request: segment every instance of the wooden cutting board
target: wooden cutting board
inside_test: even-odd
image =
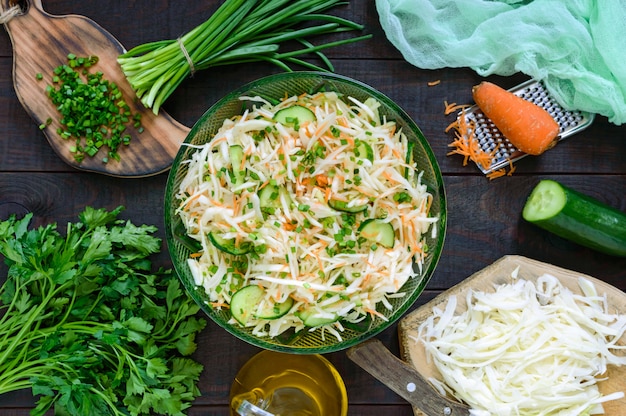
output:
[[[398,328],[400,343],[401,358],[415,368],[425,377],[441,378],[436,368],[427,362],[425,351],[422,345],[416,342],[412,337],[416,337],[421,323],[430,316],[434,307],[444,308],[449,296],[456,295],[458,302],[456,313],[466,310],[465,295],[470,289],[487,292],[494,292],[494,285],[512,282],[511,273],[519,266],[519,278],[534,281],[543,274],[548,273],[558,278],[564,286],[576,293],[581,293],[576,279],[583,277],[594,283],[599,294],[606,295],[611,313],[626,314],[626,293],[596,278],[552,265],[520,256],[505,256],[486,268],[476,273],[406,316],[400,322]],[[626,392],[626,366],[609,366],[607,380],[598,383],[600,391],[607,394],[619,391]],[[606,416],[626,416],[626,398],[621,399],[604,403],[604,407]],[[414,408],[415,416],[427,416],[419,408]],[[626,345],[626,334],[620,340],[619,345]]]
[[[122,45],[108,32],[91,20],[79,15],[53,16],[44,11],[40,0],[23,0],[9,3],[20,5],[21,11],[4,23],[13,47],[13,80],[16,93],[22,105],[38,126],[44,124],[49,118],[53,121],[43,131],[51,146],[62,160],[78,169],[120,177],[141,177],[157,174],[170,168],[180,146],[190,130],[163,111],[156,115],[140,103],[117,62],[117,57],[125,51]],[[53,70],[60,65],[66,64],[69,52],[79,56],[97,56],[99,60],[92,70],[103,72],[104,78],[117,84],[133,114],[140,113],[142,118],[143,133],[131,127],[126,132],[132,136],[130,145],[119,147],[120,161],[102,162],[103,149],[93,158],[86,157],[82,163],[76,162],[69,148],[75,144],[75,139],[64,140],[57,132],[60,115],[46,94],[46,86],[52,83]],[[43,74],[43,80],[36,80],[37,74]]]

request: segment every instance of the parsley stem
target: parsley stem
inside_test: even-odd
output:
[[[87,207],[80,215],[81,223],[68,224],[65,238],[56,229],[56,224],[29,230],[30,214],[19,220],[14,217],[0,223],[0,253],[9,267],[6,281],[0,287],[0,394],[30,387],[37,398],[37,406],[30,414],[42,416],[54,405],[66,414],[86,416],[142,414],[180,414],[199,393],[196,385],[202,366],[188,357],[195,349],[194,337],[207,323],[195,316],[199,308],[185,293],[176,275],[166,270],[152,271],[148,257],[159,250],[162,241],[151,235],[157,227],[135,225],[117,219],[121,207],[111,212]],[[155,328],[173,329],[171,337],[151,336]]]
[[[43,377],[40,369],[45,368],[47,373],[55,373],[59,374],[64,373],[71,375],[63,365],[51,365],[48,359],[31,360],[25,365],[13,368],[3,368],[2,377],[0,381],[0,394],[18,390],[26,387],[30,387],[33,383],[28,380],[32,377]],[[68,359],[71,357],[57,357]]]
[[[38,321],[45,317],[44,311],[49,307],[49,303],[64,286],[60,286],[57,290],[50,291],[36,307],[28,312],[26,320],[24,320],[17,333],[12,337],[8,338],[9,342],[7,345],[6,341],[6,337],[0,345],[2,352],[0,356],[0,365],[5,362],[18,347],[20,345],[32,336],[38,336],[32,331],[37,321]],[[44,283],[49,277],[45,275]],[[25,290],[24,285],[19,288]]]

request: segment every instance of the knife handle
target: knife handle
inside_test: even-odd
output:
[[[421,410],[428,416],[469,416],[469,407],[440,395],[418,371],[394,355],[378,339],[371,339],[350,348],[347,352],[347,357],[407,401]]]

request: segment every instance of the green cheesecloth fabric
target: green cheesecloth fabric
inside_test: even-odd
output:
[[[620,125],[626,122],[626,0],[424,0],[375,0],[381,24],[389,41],[401,52],[407,61],[418,68],[429,69],[469,67],[484,77],[493,74],[506,76],[521,72],[537,80],[542,80],[550,92],[563,107],[572,110],[582,110],[606,116],[610,122]]]

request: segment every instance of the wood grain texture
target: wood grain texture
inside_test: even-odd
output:
[[[353,361],[392,390],[405,399],[415,407],[424,410],[425,414],[433,415],[444,414],[450,416],[469,416],[469,406],[441,395],[433,389],[428,380],[412,366],[394,355],[377,339],[370,339],[348,349],[347,354],[348,358]]]
[[[416,341],[419,327],[432,313],[434,308],[444,309],[450,296],[456,296],[458,304],[455,313],[459,314],[467,310],[466,296],[469,291],[485,292],[489,293],[494,291],[495,286],[513,282],[512,273],[519,268],[518,278],[534,282],[542,275],[549,274],[557,278],[564,286],[576,294],[583,294],[577,280],[582,277],[592,282],[600,296],[606,296],[608,307],[608,313],[626,315],[626,293],[619,289],[593,277],[521,256],[505,256],[487,267],[475,273],[439,295],[431,301],[405,316],[398,325],[401,357],[415,368],[425,378],[433,378],[442,379],[440,373],[427,357],[423,344]],[[609,365],[606,374],[599,376],[606,379],[598,382],[598,387],[603,394],[610,394],[614,392],[626,392],[626,367]],[[606,416],[621,416],[626,414],[626,396],[624,398],[603,403]],[[625,333],[616,345],[626,345],[626,335]],[[415,416],[426,416],[419,408],[415,408]],[[625,351],[614,350],[616,355],[626,355]]]
[[[518,163],[516,174],[489,182],[473,165],[463,166],[460,157],[446,156],[451,137],[443,131],[452,120],[443,114],[443,102],[471,103],[471,90],[482,78],[467,68],[424,70],[408,65],[384,37],[373,1],[353,1],[332,13],[365,24],[365,32],[374,34],[373,39],[327,51],[338,73],[365,82],[391,98],[415,120],[428,139],[443,173],[448,201],[448,228],[443,253],[430,283],[411,311],[505,255],[518,254],[593,276],[626,291],[626,260],[602,255],[551,235],[521,220],[521,207],[534,185],[542,178],[556,179],[573,188],[586,192],[626,212],[626,127],[609,124],[605,118],[598,117],[588,129],[564,141],[541,157],[528,157]],[[56,221],[61,228],[87,205],[112,209],[118,205],[126,206],[121,216],[138,224],[155,224],[163,238],[163,194],[168,173],[134,179],[125,179],[78,170],[61,160],[23,108],[15,92],[12,78],[13,52],[10,37],[0,33],[0,218],[32,211],[37,225]],[[83,15],[94,21],[129,48],[148,41],[174,39],[203,21],[221,4],[221,0],[177,0],[131,0],[124,2],[89,0],[45,0],[45,10],[53,16]],[[205,367],[200,384],[201,394],[188,415],[228,415],[228,392],[232,379],[242,364],[259,350],[226,333],[215,324],[210,324],[197,340],[200,346],[195,356]],[[229,92],[247,82],[280,71],[272,65],[260,63],[204,70],[185,80],[164,106],[167,113],[184,125],[192,126],[210,106]],[[342,351],[327,356],[345,380],[349,401],[349,414],[357,416],[388,415],[408,416],[414,413],[410,405],[347,358]],[[34,401],[28,391],[16,395],[0,396],[0,415],[26,416]],[[395,324],[377,337],[396,355],[400,355],[398,333]],[[489,76],[491,81],[508,88],[526,80],[523,74],[508,77]],[[159,265],[172,266],[163,243],[164,250],[154,260]],[[439,85],[429,88],[428,81],[441,80]],[[0,264],[0,281],[4,273]]]
[[[52,147],[61,159],[75,168],[119,177],[142,177],[166,171],[170,166],[189,129],[163,111],[158,115],[141,105],[116,61],[118,55],[124,51],[123,46],[109,33],[93,21],[79,15],[53,16],[42,10],[41,0],[33,0],[23,13],[10,20],[6,25],[13,47],[13,78],[15,90],[20,101],[37,126],[45,125],[44,133]],[[56,67],[67,63],[67,56],[71,53],[80,56],[97,56],[100,60],[91,70],[103,72],[105,79],[117,84],[133,114],[141,114],[142,132],[130,125],[124,133],[131,136],[131,145],[119,147],[120,161],[111,160],[103,164],[102,159],[106,154],[103,148],[95,157],[87,157],[81,162],[77,162],[69,149],[75,145],[75,138],[63,139],[58,131],[62,126],[59,113],[47,95],[45,86],[53,84],[52,79]],[[36,74],[42,74],[42,81],[35,78]]]

